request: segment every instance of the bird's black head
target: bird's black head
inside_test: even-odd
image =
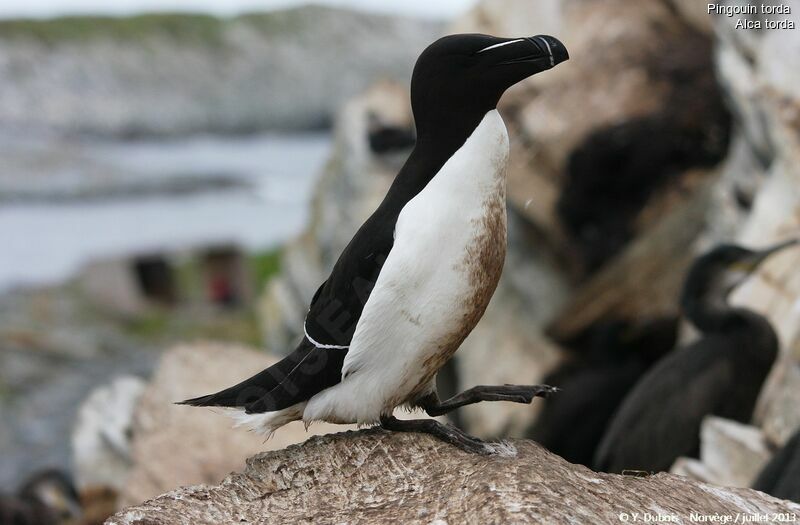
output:
[[[480,34],[457,34],[444,37],[431,44],[420,56],[414,69],[411,86],[411,99],[418,133],[422,138],[427,133],[439,133],[450,124],[459,124],[463,121],[479,121],[489,111],[495,108],[502,94],[511,86],[532,75],[549,69],[569,58],[566,48],[558,39],[544,35],[521,38],[501,38]]]
[[[732,291],[746,280],[769,256],[786,248],[800,243],[800,239],[792,239],[762,250],[751,250],[740,246],[728,244],[719,245],[697,259],[690,268],[684,287],[681,301],[684,310],[689,311],[700,303],[722,305]]]

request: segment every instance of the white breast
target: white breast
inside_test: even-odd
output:
[[[359,320],[343,368],[343,382],[314,396],[305,408],[304,419],[308,421],[320,419],[342,423],[372,423],[397,406],[411,401],[430,391],[436,372],[459,346],[483,314],[499,278],[505,254],[506,238],[505,175],[508,156],[508,138],[505,126],[498,112],[494,109],[486,115],[471,136],[424,189],[403,208],[396,225],[394,244]]]

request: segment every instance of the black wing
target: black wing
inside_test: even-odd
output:
[[[599,447],[594,464],[598,470],[618,473],[624,470],[667,471],[678,456],[696,456],[699,448],[699,432],[703,418],[718,411],[726,402],[726,397],[735,387],[733,364],[725,356],[704,346],[716,341],[701,340],[696,344],[676,351],[663,359],[646,373],[628,395],[613,418]]]
[[[311,303],[304,327],[307,334],[292,353],[271,367],[236,385],[217,393],[187,400],[180,403],[195,406],[244,407],[249,414],[279,410],[310,398],[319,392],[336,384],[341,380],[341,369],[357,323],[382,267],[392,247],[394,228],[398,213],[388,213],[383,204],[362,226],[340,256],[329,277],[316,292]]]

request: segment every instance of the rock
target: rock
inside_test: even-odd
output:
[[[692,197],[685,202],[675,206],[648,234],[639,237],[576,291],[548,328],[548,334],[557,341],[573,340],[593,325],[604,321],[625,320],[643,320],[678,316],[678,300],[686,272],[694,257],[693,246],[704,229],[706,212],[710,197],[711,184],[709,178],[704,176],[697,179],[698,187],[691,191]]]
[[[86,306],[73,284],[0,294],[0,415],[0,455],[3,459],[0,469],[0,490],[14,486],[22,479],[41,469],[56,468],[69,472],[73,467],[71,439],[80,407],[95,388],[122,374],[144,376],[151,372],[156,354],[151,342],[133,336],[113,319]]]
[[[561,28],[562,10],[560,4],[564,0],[543,0],[535,2],[529,2],[522,0],[484,0],[479,2],[471,9],[452,23],[449,28],[449,32],[455,33],[470,32],[478,30],[488,34],[509,37],[530,36],[534,34],[557,34]],[[533,33],[531,25],[535,22],[536,28]]]
[[[766,168],[758,158],[756,154],[741,132],[735,132],[728,155],[721,169],[720,177],[713,186],[706,219],[706,226],[697,244],[706,249],[717,243],[728,242],[736,237],[747,219],[759,190],[763,185],[767,177]]]
[[[124,376],[115,379],[109,384],[98,387],[88,396],[79,409],[72,437],[72,445],[75,483],[79,492],[94,491],[105,488],[118,492],[122,489],[131,467],[131,426],[134,409],[145,387],[144,381],[138,377]]]
[[[719,77],[741,132],[739,149],[744,150],[743,175],[760,180],[751,191],[749,212],[734,236],[742,244],[757,247],[798,236],[800,229],[800,136],[797,131],[800,120],[800,78],[796,75],[800,64],[800,34],[796,31],[770,30],[764,31],[737,30],[733,26],[736,17],[717,16],[713,25],[718,43],[716,64]],[[800,424],[800,302],[800,278],[796,269],[800,263],[800,249],[794,248],[777,255],[760,267],[755,275],[732,294],[731,301],[735,304],[754,309],[767,317],[776,329],[780,339],[782,356],[778,361],[761,394],[754,419],[762,427],[773,444],[782,445]],[[779,16],[800,24],[800,13]],[[760,2],[740,2],[758,7]],[[741,153],[733,152],[732,161]]]
[[[693,0],[668,0],[668,4],[674,7],[684,19],[696,29],[704,33],[711,33],[713,29],[712,24],[712,18],[708,12],[707,4]]]
[[[701,458],[717,476],[716,483],[724,486],[743,487],[750,487],[752,483],[771,455],[766,438],[762,430],[756,427],[717,417],[710,416],[705,419],[701,428]]]
[[[131,261],[124,258],[108,259],[91,262],[82,270],[78,278],[80,289],[90,304],[105,311],[116,314],[124,318],[134,318],[145,314],[149,305],[147,298],[142,291],[135,272],[131,268]]]
[[[748,489],[720,488],[665,473],[643,478],[601,474],[563,461],[529,440],[506,442],[507,453],[488,457],[466,454],[429,436],[369,430],[315,438],[282,451],[261,454],[249,459],[245,471],[228,476],[220,485],[191,487],[167,493],[156,499],[123,510],[107,521],[108,525],[258,523],[266,521],[293,523],[376,523],[387,522],[422,523],[620,523],[622,513],[632,520],[632,513],[675,516],[675,523],[691,523],[691,513],[728,515],[800,512],[800,505],[779,500]]]
[[[367,112],[367,128],[365,132],[369,138],[368,142],[371,152],[377,156],[387,155],[394,152],[406,154],[399,156],[398,170],[415,144],[415,131],[408,90],[396,82],[384,80],[376,83],[365,93]]]
[[[240,428],[234,430],[232,420],[224,414],[224,409],[202,409],[173,405],[177,401],[218,390],[232,385],[270,365],[276,361],[274,357],[245,348],[207,343],[198,343],[174,347],[165,353],[151,383],[147,386],[135,411],[132,429],[132,469],[124,484],[121,495],[121,505],[135,504],[177,487],[201,483],[217,483],[230,472],[243,466],[245,458],[261,451],[278,449],[305,440],[309,435],[300,422],[291,423],[279,431],[269,440]],[[343,427],[319,423],[308,429],[311,434],[329,432]]]
[[[771,455],[767,440],[762,430],[756,427],[713,416],[709,416],[704,419],[701,430],[700,461],[680,457],[672,467],[671,472],[718,485],[729,487],[750,487]]]
[[[797,74],[800,39],[795,31],[774,30],[758,31],[744,31],[734,28],[736,17],[716,16],[714,27],[718,43],[716,64],[719,78],[730,100],[733,111],[748,142],[767,165],[777,156],[785,155],[790,150],[797,152],[798,137],[792,130],[797,118],[797,103],[800,93]],[[800,14],[795,9],[791,14],[779,16],[794,20],[795,25],[800,24]],[[739,3],[760,7],[760,2],[744,1]]]
[[[226,18],[191,15],[148,15],[125,18],[65,18],[46,21],[3,21],[0,31],[0,126],[18,131],[50,130],[112,135],[173,134],[196,132],[246,132],[254,130],[318,127],[331,121],[339,106],[381,76],[406,80],[419,53],[441,31],[438,22],[376,15],[342,9],[312,6]]]
[[[710,470],[708,466],[701,461],[696,459],[684,457],[679,457],[670,469],[670,473],[706,483],[714,483],[716,478],[716,474]]]
[[[643,209],[650,209],[652,197],[671,192],[678,203],[686,193],[680,190],[693,168],[707,168],[722,159],[726,151],[729,121],[713,75],[712,44],[709,35],[698,31],[667,2],[561,1],[559,37],[564,41],[572,57],[566,68],[533,77],[505,101],[504,112],[520,139],[512,141],[512,162],[509,175],[509,200],[544,232],[549,247],[566,258],[583,262],[574,270],[580,277],[595,270],[661,217],[658,213],[647,222],[637,222]],[[525,19],[530,26],[526,33],[538,32],[537,17]]]
[[[763,389],[755,410],[754,419],[762,427],[770,442],[777,447],[786,443],[795,432],[800,429],[800,363],[791,357],[785,357],[777,362]]]

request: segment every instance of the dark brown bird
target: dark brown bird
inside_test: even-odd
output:
[[[697,342],[671,352],[645,374],[627,397],[611,422],[595,457],[594,467],[599,470],[618,473],[624,470],[667,471],[679,456],[697,457],[700,426],[704,417],[711,414],[741,422],[749,422],[758,395],[778,353],[778,339],[768,320],[753,311],[728,305],[727,298],[731,291],[744,281],[767,257],[798,242],[792,240],[764,250],[752,251],[735,245],[720,245],[696,260],[690,269],[682,294],[681,304],[684,315],[703,334]]]
[[[644,373],[675,346],[677,331],[677,316],[637,324],[619,320],[596,325],[580,337],[565,344],[575,353],[575,357],[547,376],[544,382],[560,389],[558,395],[548,397],[540,414],[528,436],[569,462],[591,466],[594,455],[612,417],[629,392]]]

